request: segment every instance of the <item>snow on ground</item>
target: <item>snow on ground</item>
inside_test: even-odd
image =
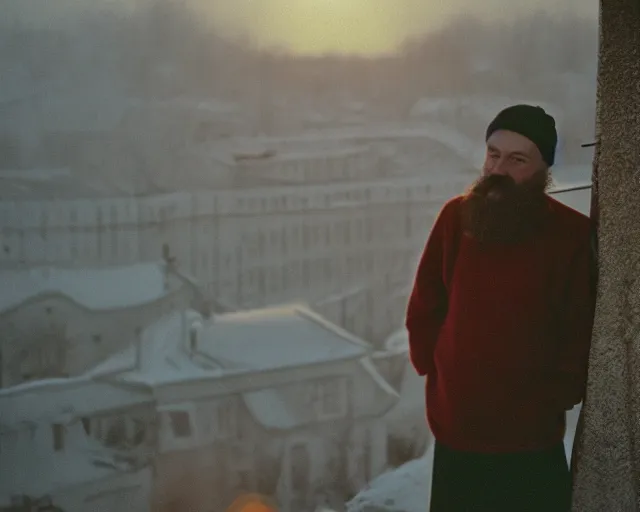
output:
[[[431,472],[433,461],[433,444],[431,444],[422,458],[410,462],[377,478],[347,504],[347,512],[424,512],[428,507],[431,489]],[[565,447],[568,462],[570,459],[580,407],[578,406],[567,414],[567,433],[565,437]]]

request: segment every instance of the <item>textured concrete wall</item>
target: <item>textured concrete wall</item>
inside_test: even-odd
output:
[[[594,215],[598,220],[599,290],[586,400],[575,447],[574,512],[636,512],[640,510],[640,0],[601,0],[597,125],[598,144],[594,169],[597,205]]]

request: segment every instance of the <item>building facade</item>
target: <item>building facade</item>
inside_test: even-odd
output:
[[[156,404],[155,421],[146,424],[146,430],[155,433],[156,447],[151,507],[156,512],[172,512],[178,510],[224,510],[241,495],[256,492],[274,498],[283,512],[313,511],[321,498],[333,495],[344,500],[387,468],[387,427],[382,418],[398,401],[398,395],[377,370],[370,358],[372,347],[303,306],[290,306],[218,315],[208,319],[192,310],[175,311],[144,330],[140,340],[97,365],[88,375],[93,379],[123,388],[143,388]],[[127,438],[125,424],[132,420],[119,416],[101,426],[103,443],[107,426],[114,429],[116,418],[124,425],[115,432],[123,443]]]
[[[128,345],[139,336],[142,330],[162,316],[177,308],[183,308],[192,304],[194,290],[163,264],[149,263],[112,268],[92,269],[63,269],[41,268],[0,271],[0,280],[3,284],[0,305],[0,388],[10,387],[29,381],[77,376],[85,372],[100,361]]]
[[[179,267],[200,282],[211,296],[232,310],[297,300],[324,304],[330,319],[349,326],[366,339],[381,339],[390,332],[386,317],[398,318],[396,308],[388,314],[388,280],[407,283],[427,233],[443,201],[461,191],[465,181],[442,180],[437,182],[416,178],[395,178],[365,182],[318,183],[305,186],[289,185],[183,192],[135,198],[84,200],[3,202],[0,206],[2,233],[0,265],[8,269],[47,265],[89,267],[121,265],[158,260],[167,246]],[[356,318],[362,319],[358,328]]]

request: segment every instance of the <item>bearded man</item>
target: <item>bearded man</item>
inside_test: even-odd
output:
[[[555,120],[540,107],[517,104],[500,112],[486,131],[486,159],[481,177],[462,195],[449,200],[438,215],[421,258],[407,310],[406,323],[409,334],[410,359],[418,374],[426,377],[427,418],[435,439],[430,512],[569,512],[571,504],[571,479],[563,443],[567,411],[583,400],[595,304],[590,219],[550,197],[547,193],[557,140]]]

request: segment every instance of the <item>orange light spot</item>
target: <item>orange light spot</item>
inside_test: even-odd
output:
[[[277,510],[267,505],[264,500],[259,496],[252,495],[248,496],[244,496],[237,499],[226,512],[277,512]]]
[[[274,512],[272,509],[261,503],[250,503],[242,508],[239,512]]]

